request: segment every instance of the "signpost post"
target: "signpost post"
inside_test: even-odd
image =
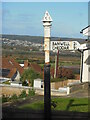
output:
[[[45,120],[50,120],[51,114],[51,99],[50,84],[50,54],[49,56],[50,52],[50,30],[52,23],[51,25],[52,19],[48,12],[46,10],[45,15],[42,21],[43,22],[44,32],[44,44],[45,58],[44,73],[44,108],[45,118],[44,116]]]

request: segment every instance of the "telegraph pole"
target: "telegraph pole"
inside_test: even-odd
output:
[[[57,78],[58,76],[58,68],[59,56],[59,50],[57,50],[55,54],[55,69],[54,78]]]
[[[46,11],[44,17],[42,21],[43,22],[44,32],[44,44],[45,58],[44,73],[44,108],[45,118],[44,116],[45,120],[50,120],[51,116],[51,98],[50,83],[50,29],[52,25],[52,23],[51,25],[52,19],[48,12],[49,11]]]

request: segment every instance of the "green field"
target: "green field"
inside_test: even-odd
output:
[[[51,100],[53,101],[52,102],[53,104],[51,108],[52,108],[52,110],[67,111],[83,112],[88,112],[88,98],[55,98]],[[36,102],[31,104],[23,104],[25,105],[18,107],[21,109],[28,109],[39,110],[43,110],[44,109],[44,105],[43,101],[38,101],[40,102]]]
[[[80,65],[80,61],[76,61],[70,62],[72,61],[68,62],[64,61],[62,63],[62,60],[59,64],[59,66],[76,66]],[[55,63],[50,63],[51,65],[51,67],[55,67]],[[38,64],[42,67],[44,67],[44,64]]]

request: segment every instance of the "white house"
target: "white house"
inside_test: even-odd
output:
[[[79,32],[86,36],[90,36],[90,25],[86,27]]]
[[[82,82],[90,82],[90,25],[86,27],[87,28],[82,29],[80,33],[81,33],[86,36],[88,37],[88,38],[85,44],[82,44],[81,51],[82,49],[83,55],[82,68]]]

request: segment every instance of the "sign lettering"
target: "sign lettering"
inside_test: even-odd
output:
[[[59,51],[66,50],[77,50],[79,48],[80,44],[76,41],[51,41],[51,49],[52,51],[61,50]]]

